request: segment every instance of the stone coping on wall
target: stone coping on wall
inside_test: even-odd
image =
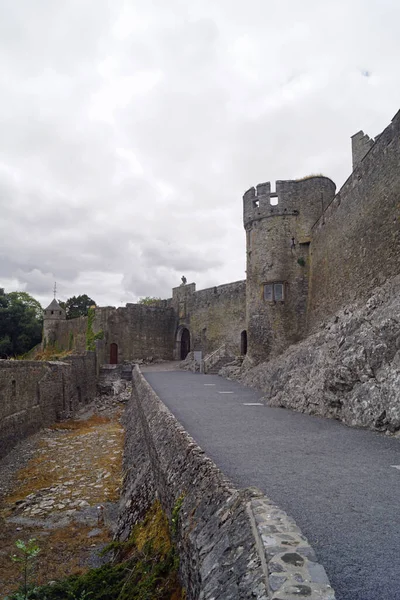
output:
[[[139,369],[136,365],[133,370],[133,384],[132,399],[127,412],[127,448],[134,449],[135,456],[125,456],[125,468],[126,476],[121,501],[119,533],[126,537],[128,529],[139,516],[138,509],[158,497],[173,523],[176,543],[180,557],[180,572],[183,585],[187,591],[187,600],[232,600],[236,599],[287,600],[306,598],[310,600],[334,600],[335,596],[324,569],[317,561],[315,553],[291,517],[272,503],[263,493],[255,488],[236,489],[183,428],[145,380]],[[181,506],[177,517],[179,502]]]

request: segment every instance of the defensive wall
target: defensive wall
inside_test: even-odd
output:
[[[86,349],[87,321],[87,317],[79,317],[79,318],[68,320],[44,320],[44,329],[43,340],[46,340],[46,345],[52,345],[61,350],[73,350],[77,353],[84,353]]]
[[[235,355],[240,353],[241,334],[245,329],[246,286],[245,280],[198,291],[194,283],[179,286],[173,289],[172,299],[157,301],[152,305],[130,303],[123,307],[96,307],[93,327],[94,333],[103,332],[103,339],[97,342],[96,349],[99,364],[129,362],[150,357],[157,359],[171,360],[184,358],[189,350],[202,350],[204,355],[213,351],[227,342]],[[85,352],[86,342],[87,316],[69,320],[48,318],[45,313],[44,339],[61,350],[73,349],[77,353]],[[186,340],[182,337],[185,330],[188,336]]]
[[[335,596],[322,566],[317,563],[315,554],[292,519],[274,505],[256,489],[237,490],[225,477],[181,426],[147,383],[136,366],[133,372],[133,393],[125,415],[126,441],[124,459],[125,478],[121,499],[118,538],[125,541],[136,522],[143,517],[157,497],[173,524],[173,531],[180,558],[180,575],[188,600],[235,599],[291,600],[295,597],[306,597],[312,600],[334,600]]]
[[[98,356],[100,364],[115,362],[119,363],[150,357],[168,360],[173,360],[173,343],[176,326],[176,316],[167,301],[161,301],[156,305],[128,304],[124,307],[116,308],[112,307],[96,308],[95,312],[94,331],[103,331],[104,337],[99,345]],[[111,358],[112,344],[116,353]]]
[[[20,441],[26,437],[53,423],[68,414],[72,414],[95,396],[96,390],[96,364],[94,352],[85,355],[69,357],[60,362],[0,360],[0,458],[6,454]]]
[[[196,287],[194,283],[173,288],[172,305],[178,317],[178,325],[175,340],[175,346],[174,359],[183,358],[180,354],[180,340],[183,329],[187,328],[190,333],[190,350],[202,351],[204,356],[216,350],[223,344],[228,344],[234,354],[241,354],[241,334],[246,328],[246,281],[236,282],[205,289],[196,292]]]
[[[368,297],[372,290],[400,272],[400,111],[388,127],[381,133],[363,158],[358,160],[358,165],[313,227],[312,232],[309,305],[308,312],[308,330],[313,331],[323,321],[345,305]]]

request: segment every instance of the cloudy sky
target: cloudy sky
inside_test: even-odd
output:
[[[200,288],[245,278],[244,235],[242,224],[242,193],[257,182],[296,178],[312,173],[325,173],[340,186],[351,172],[350,136],[360,129],[375,137],[400,108],[400,4],[398,0],[45,0],[0,0],[0,288],[27,290],[45,305],[51,300],[53,284],[57,281],[59,299],[87,292],[98,304],[121,305],[146,295],[169,297],[171,287],[179,284],[182,273]]]

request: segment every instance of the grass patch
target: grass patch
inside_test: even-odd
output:
[[[180,585],[178,577],[178,568],[179,562],[174,548],[171,542],[168,521],[161,508],[160,502],[156,501],[143,522],[135,526],[131,536],[127,542],[121,544],[115,543],[110,544],[110,549],[117,550],[118,557],[116,561],[96,569],[92,569],[80,575],[74,575],[50,585],[42,586],[31,592],[30,600],[64,600],[68,598],[77,599],[87,596],[91,600],[184,600],[185,594]],[[16,599],[15,595],[10,595],[10,600]]]
[[[319,177],[327,177],[321,173],[316,173],[314,174],[310,174],[301,178],[296,179],[297,182],[304,181],[312,178]]]
[[[73,354],[73,350],[61,350],[55,347],[51,346],[47,346],[46,348],[40,351],[35,352],[34,359],[38,361],[61,361],[65,358]],[[26,355],[22,358],[26,360]]]

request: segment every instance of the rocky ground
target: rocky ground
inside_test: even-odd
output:
[[[84,572],[85,568],[99,565],[103,560],[98,553],[112,538],[116,520],[117,506],[122,479],[123,431],[121,420],[124,404],[130,396],[130,385],[124,382],[115,395],[104,395],[99,397],[73,420],[67,420],[41,432],[18,446],[0,464],[0,598],[16,589],[21,582],[20,569],[9,557],[15,552],[15,542],[19,539],[26,541],[35,537],[40,548],[35,572],[32,576],[33,581],[40,584],[72,574]]]
[[[400,276],[375,290],[365,303],[346,307],[321,326],[319,331],[302,342],[293,346],[285,353],[265,363],[253,367],[247,358],[242,367],[236,365],[228,366],[221,370],[222,375],[262,390],[269,405],[285,407],[309,413],[338,419],[350,426],[361,426],[390,433],[400,432],[400,404],[398,400],[400,385]]]

